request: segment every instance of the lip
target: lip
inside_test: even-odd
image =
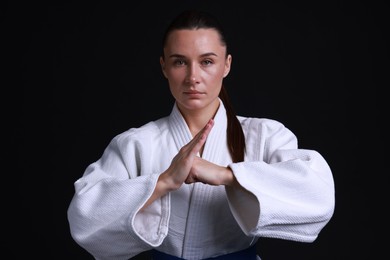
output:
[[[185,91],[184,94],[191,95],[196,95],[205,94],[203,92],[197,91]]]
[[[203,98],[201,97],[205,94],[204,93],[196,91],[187,91],[183,93],[187,98],[194,99],[198,99]]]

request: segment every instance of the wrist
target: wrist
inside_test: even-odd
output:
[[[176,190],[179,188],[180,188],[181,184],[177,184],[170,176],[166,171],[159,176],[158,183],[159,188],[160,192],[165,193]]]
[[[225,167],[224,179],[224,183],[222,183],[226,186],[234,186],[237,181],[233,173],[233,172],[230,167]]]

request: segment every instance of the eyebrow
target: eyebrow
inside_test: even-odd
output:
[[[199,56],[202,57],[214,56],[218,57],[218,55],[216,53],[212,52],[207,52],[209,53],[205,53]],[[185,58],[185,56],[184,55],[176,54],[172,54],[168,56],[170,57],[168,58]]]

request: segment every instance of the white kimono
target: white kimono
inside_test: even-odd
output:
[[[215,123],[206,141],[202,157],[220,166],[230,166],[237,180],[246,190],[221,186],[212,186],[201,183],[183,184],[181,188],[155,201],[142,212],[140,210],[153,192],[159,175],[166,170],[181,147],[188,143],[192,138],[190,131],[176,105],[169,116],[149,123],[139,128],[132,128],[116,136],[110,143],[99,160],[88,166],[83,176],[75,182],[75,193],[68,210],[68,217],[72,238],[97,259],[128,259],[146,250],[154,249],[186,259],[202,259],[241,250],[253,245],[259,237],[270,237],[312,243],[333,215],[335,203],[334,184],[331,170],[327,163],[319,153],[312,150],[298,149],[296,136],[279,122],[268,119],[238,117],[241,123],[246,139],[246,153],[244,162],[232,163],[226,142],[227,116],[222,102],[214,119]]]

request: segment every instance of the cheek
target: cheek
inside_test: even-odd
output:
[[[184,78],[181,72],[177,70],[171,70],[167,72],[167,78],[169,83],[169,87],[172,94],[176,97],[176,93],[180,92],[180,91]]]
[[[205,75],[206,78],[211,81],[221,81],[224,77],[224,68],[222,67],[217,67],[219,68],[214,68],[206,72]]]
[[[184,73],[180,70],[170,70],[168,71],[167,72],[167,76],[168,80],[172,83],[177,82],[181,82],[185,77],[185,73]]]

